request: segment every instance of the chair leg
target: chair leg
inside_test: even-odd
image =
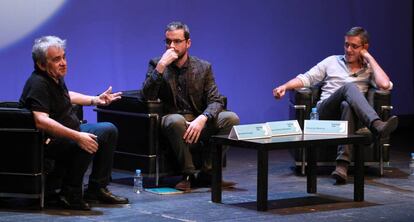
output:
[[[378,144],[379,148],[380,160],[379,160],[380,176],[383,176],[384,175],[384,171],[383,167],[384,169],[383,154],[383,146],[382,144]]]
[[[43,209],[44,208],[45,196],[45,175],[43,171],[41,174],[41,187],[40,202],[40,209]]]
[[[155,163],[156,161],[156,165],[155,180],[155,186],[158,187],[159,185],[159,155],[156,156],[156,160]]]

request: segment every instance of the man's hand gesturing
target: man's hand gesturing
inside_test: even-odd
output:
[[[276,99],[280,99],[284,96],[286,91],[286,87],[283,85],[278,87],[277,86],[274,90],[273,88],[273,95]]]

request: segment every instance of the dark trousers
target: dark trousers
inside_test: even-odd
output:
[[[90,154],[82,149],[73,141],[61,138],[54,140],[45,147],[45,158],[54,162],[53,170],[48,174],[46,183],[48,190],[54,190],[60,188],[64,191],[75,193],[82,193],[83,177],[89,165],[93,160],[92,171],[89,177],[89,183],[88,187],[93,188],[105,188],[109,183],[111,174],[113,159],[113,155],[117,140],[117,129],[112,123],[97,123],[95,124],[82,124],[80,128],[81,132],[87,132],[97,136],[99,145],[98,150],[95,154]]]
[[[378,115],[366,99],[363,93],[360,92],[358,87],[353,83],[347,83],[326,99],[320,102],[317,107],[320,119],[333,120],[339,119],[340,120],[348,120],[348,133],[354,133],[357,129],[357,125],[360,121],[366,127],[370,128],[373,121],[380,119]],[[351,161],[351,155],[352,145],[342,145],[338,147],[338,155],[337,160],[341,160],[349,162]]]
[[[196,116],[188,115],[184,116],[179,114],[169,114],[162,117],[161,128],[168,139],[179,163],[183,174],[194,174],[196,171],[193,161],[193,157],[190,148],[193,147],[182,139],[187,127],[186,121],[192,121]],[[227,111],[219,112],[218,119],[207,124],[202,131],[199,140],[203,141],[205,145],[201,147],[202,151],[202,171],[207,172],[211,170],[211,152],[210,147],[208,144],[208,138],[212,135],[228,135],[233,125],[239,124],[239,117],[233,112]]]

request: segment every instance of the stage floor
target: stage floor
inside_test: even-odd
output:
[[[191,193],[168,195],[159,195],[146,192],[137,195],[132,192],[132,173],[114,170],[113,175],[114,181],[109,187],[114,193],[128,197],[131,203],[126,205],[93,205],[93,210],[89,212],[76,211],[59,209],[45,209],[41,211],[32,208],[35,202],[21,199],[0,199],[0,221],[116,221],[120,222],[133,221],[278,221],[300,222],[317,221],[321,222],[336,221],[414,221],[414,177],[408,174],[409,153],[414,151],[414,140],[411,139],[414,134],[412,130],[394,133],[391,148],[391,161],[389,166],[385,168],[384,176],[379,178],[377,166],[365,168],[365,202],[353,202],[353,181],[352,174],[348,184],[340,186],[333,185],[334,180],[329,177],[332,167],[321,167],[318,171],[318,191],[316,195],[306,193],[306,177],[298,175],[294,169],[294,162],[287,150],[275,151],[270,152],[269,163],[269,210],[265,212],[256,212],[256,153],[250,150],[235,148],[230,149],[227,156],[227,169],[223,170],[224,179],[238,182],[237,188],[225,190],[223,194],[223,204],[216,204],[211,202],[211,194],[208,189],[198,189]]]

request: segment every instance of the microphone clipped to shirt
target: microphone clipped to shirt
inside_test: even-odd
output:
[[[349,75],[353,77],[358,77],[359,74],[357,73],[353,73]]]

